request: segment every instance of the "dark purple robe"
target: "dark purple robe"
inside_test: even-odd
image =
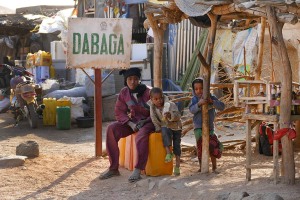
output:
[[[129,91],[128,87],[124,87],[120,92],[115,106],[115,116],[117,121],[109,125],[107,129],[106,144],[107,151],[109,156],[110,164],[109,170],[114,170],[118,169],[119,165],[119,154],[118,141],[122,138],[126,137],[134,133],[134,132],[131,128],[127,123],[129,121],[136,123],[146,118],[146,122],[142,128],[137,132],[136,139],[137,158],[137,162],[135,168],[142,170],[144,170],[147,162],[148,156],[149,134],[155,130],[155,129],[150,117],[150,112],[148,107],[147,102],[150,98],[150,90],[151,89],[147,88],[143,95],[136,100],[134,96]]]

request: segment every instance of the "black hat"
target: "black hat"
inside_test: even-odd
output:
[[[137,76],[140,80],[141,76],[141,70],[139,68],[133,67],[135,68],[130,68],[126,70],[121,70],[119,73],[119,74],[124,76],[124,81],[125,83],[123,84],[127,85],[126,84],[127,77],[132,76]]]

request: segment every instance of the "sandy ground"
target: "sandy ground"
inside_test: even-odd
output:
[[[94,128],[80,129],[75,125],[68,131],[57,130],[53,127],[42,127],[32,130],[24,120],[18,127],[12,127],[13,121],[9,114],[0,114],[0,156],[15,155],[16,145],[28,140],[36,140],[40,147],[40,157],[32,159],[27,159],[24,166],[0,169],[0,199],[115,199],[215,199],[218,195],[230,192],[246,192],[250,194],[265,193],[277,193],[285,199],[300,199],[300,152],[295,152],[296,170],[296,185],[288,186],[281,182],[277,185],[273,184],[272,169],[272,157],[267,157],[254,153],[252,162],[258,165],[263,164],[265,168],[252,170],[252,181],[248,182],[245,179],[245,151],[237,149],[225,150],[222,157],[218,162],[219,174],[210,173],[202,174],[198,172],[198,163],[193,159],[195,155],[189,151],[183,152],[181,167],[181,175],[177,177],[173,176],[150,177],[144,175],[142,180],[136,183],[128,183],[128,178],[131,172],[120,167],[121,176],[105,180],[98,180],[99,175],[107,169],[109,162],[107,157],[95,158],[94,133]],[[244,138],[244,127],[232,125],[225,127],[219,125],[218,134],[223,136],[219,139],[225,140],[231,134]],[[183,143],[193,143],[193,135],[188,135],[183,138]],[[108,124],[104,123],[103,132]],[[149,186],[155,184],[153,188],[149,190]]]

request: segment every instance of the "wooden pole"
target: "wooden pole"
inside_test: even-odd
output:
[[[257,66],[255,70],[255,80],[260,80],[261,78],[262,66],[263,58],[264,44],[264,40],[266,24],[266,18],[262,17],[261,18],[261,29],[259,35],[259,45]],[[257,152],[258,151],[259,143],[259,125],[257,125],[256,129],[255,127],[256,134],[255,136],[256,140],[256,144],[255,148]],[[258,93],[258,87],[255,87],[254,95]]]
[[[203,55],[205,59],[207,57],[208,49],[208,38],[205,43],[204,51]],[[201,77],[202,77],[204,69],[202,68],[205,68],[200,66],[199,75]]]
[[[274,82],[275,80],[274,64],[273,61],[273,54],[272,39],[270,25],[268,27],[269,32],[270,44],[270,54],[271,70],[271,81]]]
[[[246,180],[249,181],[251,180],[251,153],[252,155],[251,148],[251,121],[252,120],[248,119],[246,121]]]
[[[282,88],[280,95],[284,97],[280,103],[280,128],[289,128],[291,121],[291,102],[292,80],[292,74],[291,65],[288,56],[287,50],[284,41],[282,33],[283,23],[278,22],[275,11],[274,7],[268,6],[266,7],[268,19],[272,33],[272,43],[277,51],[280,59],[282,63],[283,72],[279,73],[283,75],[280,76]],[[283,163],[282,165],[284,173],[283,175],[285,183],[290,184],[295,184],[295,165],[294,158],[293,145],[292,140],[289,140],[287,134],[281,138],[282,146],[282,151]]]
[[[163,47],[163,42],[164,30],[160,29],[155,29],[157,30],[153,30],[154,36],[154,64],[153,68],[154,80],[154,87],[157,87],[162,88],[162,65]]]
[[[163,46],[163,42],[164,32],[166,29],[166,24],[164,23],[160,23],[158,26],[158,21],[154,19],[154,14],[146,10],[145,13],[146,16],[149,21],[151,27],[153,31],[154,37],[154,59],[153,70],[154,78],[153,76],[154,82],[154,87],[157,87],[162,88],[162,66]]]
[[[244,69],[245,73],[244,73],[246,77],[247,75],[247,69],[246,56],[246,47],[245,45],[243,49],[244,63]]]
[[[217,23],[217,16],[210,13],[208,13],[208,15],[211,21],[210,33],[209,36],[208,49],[206,61],[208,65],[207,69],[205,66],[203,73],[204,84],[203,85],[203,98],[206,99],[210,98],[210,85],[211,67],[213,52],[214,45],[216,33]],[[209,171],[209,159],[210,155],[209,150],[209,124],[208,105],[206,104],[202,106],[202,152],[201,169],[201,173],[208,173]]]
[[[261,29],[259,35],[259,46],[258,55],[257,68],[255,70],[255,80],[260,80],[261,78],[262,65],[263,59],[264,43],[265,30],[266,24],[266,18],[262,17],[261,20]]]
[[[294,140],[295,151],[296,150],[300,150],[300,120],[298,120],[294,123],[296,124],[295,127],[296,133],[297,131],[296,138]],[[298,57],[299,59],[300,57],[300,44],[298,44],[297,48],[298,52],[297,50],[298,54]],[[298,64],[298,69],[300,69],[300,61],[298,58]],[[298,77],[299,77],[298,79],[300,83],[300,72],[299,70]],[[298,115],[300,114],[299,112]]]
[[[277,140],[273,140],[273,171],[274,183],[276,184],[278,183],[279,171],[278,156],[279,158],[279,141]],[[278,128],[278,124],[276,123],[274,123],[274,132],[276,132]]]
[[[101,78],[102,80],[101,73],[101,69],[96,69],[94,70],[95,76],[95,97],[94,101],[95,111],[95,156],[97,157],[102,155],[102,83]]]

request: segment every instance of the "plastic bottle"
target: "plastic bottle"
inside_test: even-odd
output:
[[[276,106],[276,114],[280,115],[280,104],[281,94],[280,85],[278,85],[277,88],[276,96],[276,100],[278,104],[278,106]]]

